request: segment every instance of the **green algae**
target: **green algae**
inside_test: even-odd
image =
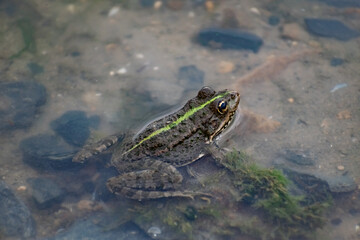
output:
[[[288,188],[290,181],[279,170],[262,168],[251,162],[251,158],[243,152],[233,151],[226,156],[226,161],[222,164],[233,173],[233,184],[241,194],[241,202],[249,204],[254,208],[259,210],[263,210],[266,218],[272,222],[276,227],[276,236],[283,239],[287,239],[291,236],[305,236],[310,237],[317,228],[322,228],[325,224],[325,219],[323,215],[324,210],[330,206],[330,201],[316,202],[310,205],[304,205],[303,196],[294,196],[290,194]]]

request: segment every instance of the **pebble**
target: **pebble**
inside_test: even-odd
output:
[[[350,119],[351,117],[351,112],[348,110],[342,110],[344,111],[340,111],[337,115],[337,117],[339,120],[346,119]]]
[[[323,37],[334,38],[342,41],[346,41],[360,36],[359,32],[350,28],[340,21],[332,19],[305,18],[305,23],[308,31],[313,34],[317,36]]]
[[[153,6],[154,6],[154,9],[157,10],[161,8],[163,3],[162,1],[156,1]]]
[[[117,70],[117,74],[122,75],[127,73],[127,69],[123,67]]]
[[[32,191],[32,197],[34,200],[38,208],[41,209],[49,208],[56,204],[60,204],[63,200],[65,196],[65,191],[59,187],[57,183],[56,184],[53,180],[46,178],[31,178],[26,181],[30,184]]]
[[[212,1],[206,1],[205,3],[205,7],[208,12],[213,12],[215,8],[214,2]]]
[[[255,14],[260,15],[260,12],[257,8],[253,7],[251,9],[250,7],[250,12],[254,13]]]
[[[36,233],[36,225],[34,220],[29,210],[21,200],[15,196],[15,195],[7,185],[2,181],[0,181],[0,207],[1,211],[0,218],[0,237],[12,237],[18,239],[31,239],[35,237]]]
[[[294,103],[294,98],[288,98],[288,102],[290,103]]]
[[[112,17],[116,15],[120,10],[120,8],[118,7],[113,7],[109,10],[108,17]]]
[[[26,191],[27,189],[27,187],[23,185],[21,187],[20,185],[17,189],[17,191]]]
[[[282,29],[282,37],[288,39],[300,41],[300,40],[305,41],[309,39],[309,35],[308,34],[299,24],[295,23],[289,23],[284,25]]]
[[[268,24],[272,26],[277,26],[280,22],[280,18],[276,16],[273,16],[273,15],[269,17],[268,20]]]
[[[342,65],[344,63],[344,59],[338,58],[332,58],[330,61],[330,65],[334,67]]]
[[[233,29],[211,28],[207,28],[199,31],[197,35],[197,42],[202,45],[205,46],[218,49],[226,49],[247,50],[251,50],[255,53],[258,52],[263,43],[261,38],[249,32],[246,32]]]
[[[14,130],[20,128],[26,128],[31,126],[37,115],[40,111],[40,107],[45,104],[46,100],[46,90],[44,86],[38,83],[29,81],[22,82],[0,82],[0,107],[1,111],[0,124],[0,132],[5,131]]]
[[[217,68],[217,72],[218,72],[223,74],[232,72],[235,68],[235,64],[233,62],[227,61],[222,61],[218,64]]]
[[[339,171],[343,171],[345,169],[343,165],[338,165],[337,168]]]
[[[147,232],[151,237],[156,238],[162,233],[160,228],[158,227],[153,226],[151,227],[147,230]]]

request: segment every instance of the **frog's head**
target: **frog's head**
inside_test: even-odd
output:
[[[227,128],[232,121],[235,113],[238,107],[240,100],[240,94],[236,91],[224,90],[217,92],[209,87],[203,87],[198,93],[196,99],[198,111],[196,115],[199,119],[201,123],[201,127],[208,138],[209,142],[210,142]]]

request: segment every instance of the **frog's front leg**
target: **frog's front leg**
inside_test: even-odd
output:
[[[207,195],[202,193],[178,191],[175,190],[181,185],[183,178],[179,171],[173,166],[167,163],[155,159],[151,164],[145,163],[143,165],[147,165],[148,169],[138,171],[128,172],[118,176],[110,178],[107,183],[109,190],[115,194],[124,196],[128,198],[135,199],[140,201],[144,199],[155,199],[169,197],[182,197],[193,198],[197,195]]]

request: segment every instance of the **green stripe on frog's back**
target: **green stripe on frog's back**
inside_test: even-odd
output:
[[[217,99],[218,99],[225,96],[225,95],[229,93],[227,92],[224,93],[216,96],[204,103],[197,107],[193,108],[189,110],[183,115],[178,118],[178,119],[163,127],[153,132],[131,148],[127,151],[123,153],[123,155],[128,153],[130,152],[141,145],[141,144],[159,134],[169,130],[175,127],[181,123],[182,121],[186,120],[194,114],[208,105]]]

